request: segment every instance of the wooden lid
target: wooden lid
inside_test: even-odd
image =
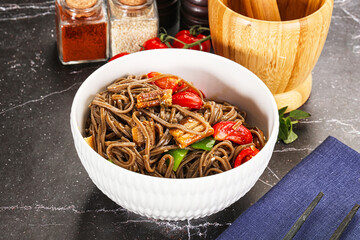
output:
[[[148,1],[146,0],[117,0],[123,4],[131,6],[143,5],[144,4]]]
[[[84,9],[93,7],[97,2],[97,0],[66,0],[66,4],[71,8],[80,9]]]

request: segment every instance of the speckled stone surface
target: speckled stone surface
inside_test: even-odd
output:
[[[332,135],[356,150],[360,152],[360,95],[359,91],[360,61],[360,2],[356,0],[335,0],[333,15],[328,37],[323,51],[313,73],[313,87],[310,99],[300,108],[311,113],[311,118],[298,124],[295,129],[299,136],[297,141],[287,146],[278,142],[269,165],[253,189],[241,199],[223,211],[201,219],[186,221],[160,221],[146,218],[127,211],[114,203],[95,187],[82,166],[75,151],[70,130],[69,117],[72,100],[78,88],[85,79],[103,63],[68,66],[62,66],[57,57],[55,34],[54,2],[37,0],[5,0],[0,3],[0,164],[0,239],[214,239],[232,223],[240,214],[254,203],[278,182],[289,171],[325,139],[328,135]]]

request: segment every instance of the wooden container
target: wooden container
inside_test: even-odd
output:
[[[236,0],[209,0],[209,21],[213,47],[215,53],[233,60],[247,68],[257,75],[268,87],[273,94],[279,109],[288,105],[288,111],[298,108],[307,100],[310,94],[312,85],[312,71],[319,57],[325,42],[330,24],[333,6],[333,0],[277,0],[281,21],[272,21],[260,20],[248,17],[242,14],[242,1]]]

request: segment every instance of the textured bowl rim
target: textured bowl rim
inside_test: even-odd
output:
[[[162,184],[167,184],[171,182],[177,183],[182,182],[192,183],[206,181],[210,178],[214,179],[221,178],[226,174],[231,174],[235,171],[240,171],[241,168],[251,164],[261,157],[265,151],[265,149],[270,149],[267,151],[273,152],[272,144],[266,144],[260,152],[249,161],[236,168],[231,169],[222,173],[208,176],[193,178],[171,179],[173,178],[163,178],[137,173],[118,166],[108,161],[102,157],[86,143],[83,136],[77,126],[76,111],[78,105],[77,103],[81,93],[88,83],[91,76],[99,72],[103,71],[104,68],[109,68],[113,65],[116,66],[117,62],[124,61],[129,58],[144,55],[156,53],[157,51],[168,52],[169,55],[177,54],[202,55],[209,58],[216,58],[227,63],[241,68],[256,79],[265,92],[267,94],[272,107],[272,113],[274,117],[273,121],[273,125],[268,128],[270,133],[266,143],[277,142],[279,127],[278,109],[274,98],[267,86],[252,72],[239,64],[229,59],[215,54],[187,49],[156,49],[154,50],[150,50],[133,53],[114,60],[105,64],[97,69],[87,77],[85,81],[81,85],[75,94],[71,108],[70,117],[70,124],[75,131],[72,132],[78,137],[82,138],[81,145],[86,145],[86,147],[93,157],[103,160],[103,164],[108,164],[108,167],[112,168],[116,168],[119,173],[130,175],[134,177],[140,178],[144,181],[149,180]]]
[[[233,13],[234,14],[241,16],[241,18],[245,20],[250,23],[253,22],[255,22],[267,24],[279,24],[279,23],[291,25],[292,24],[296,24],[300,22],[300,21],[311,20],[316,16],[320,14],[322,14],[321,13],[328,3],[328,1],[332,2],[331,3],[330,7],[333,8],[334,2],[334,0],[326,0],[324,2],[320,7],[319,9],[318,9],[314,12],[304,17],[298,18],[299,19],[287,20],[274,21],[264,20],[258,19],[249,17],[239,13],[235,11],[231,8],[228,6],[224,4],[223,0],[215,0],[213,1],[218,1],[220,5],[221,5],[227,10]]]

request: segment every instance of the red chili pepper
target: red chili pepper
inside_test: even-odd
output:
[[[156,37],[151,39],[150,39],[146,41],[143,45],[143,50],[158,49],[167,48],[171,47],[170,43],[166,42],[166,43],[161,41],[160,38]]]
[[[174,94],[172,97],[172,104],[176,104],[181,106],[183,107],[187,107],[193,109],[199,109],[201,108],[203,104],[202,100],[197,94],[190,92],[181,92]]]
[[[176,34],[175,37],[177,39],[187,44],[191,44],[197,41],[207,37],[208,36],[202,35],[204,34],[192,35],[189,30],[182,30]],[[190,49],[199,50],[206,52],[210,52],[211,48],[211,45],[210,40],[206,40],[208,41],[205,41],[200,44],[190,47]],[[176,48],[184,48],[184,44],[178,41],[174,40],[173,43],[173,47]],[[201,44],[201,49],[200,47]]]
[[[243,149],[238,155],[235,160],[234,164],[234,168],[239,166],[244,163],[248,161],[258,153],[259,151],[256,147],[252,146],[249,147],[244,149]]]
[[[227,140],[240,144],[244,144],[251,143],[253,139],[251,133],[247,128],[242,125],[240,125],[236,130],[232,128],[236,123],[232,121],[223,121],[225,122],[220,122],[214,125],[213,127],[214,131],[213,135],[215,139],[220,141]]]
[[[112,61],[123,56],[130,54],[131,53],[125,52],[121,52],[123,53],[120,53],[114,56],[110,59],[109,60],[108,62]]]

